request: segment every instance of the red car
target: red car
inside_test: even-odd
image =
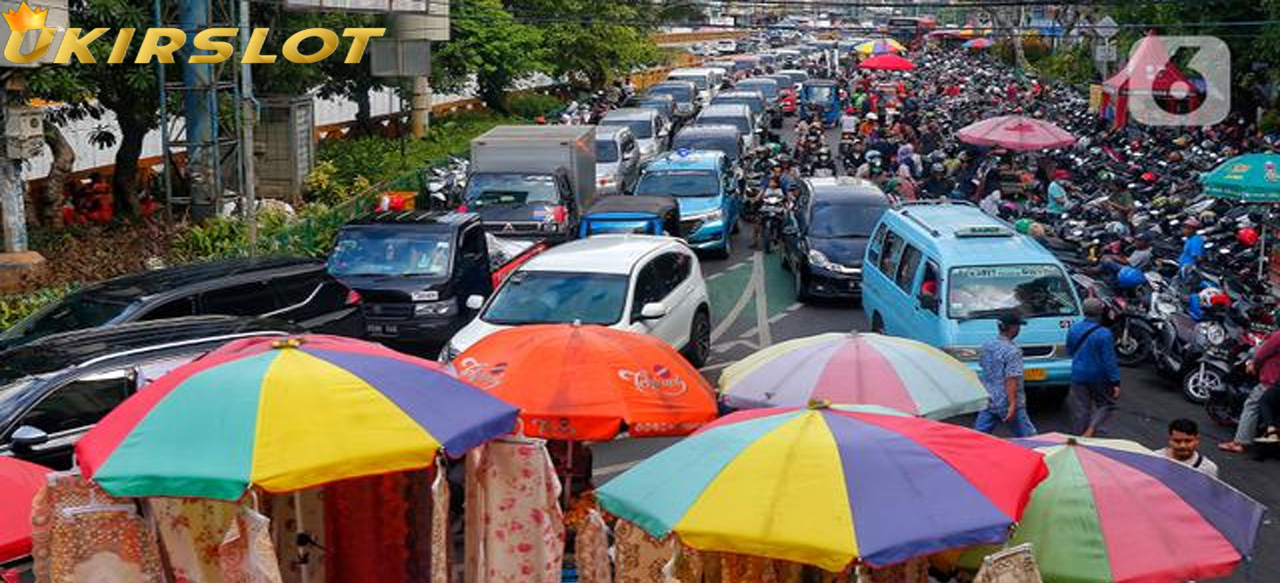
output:
[[[779,91],[779,101],[783,115],[792,115],[796,114],[798,101],[796,93],[793,89],[785,88]]]

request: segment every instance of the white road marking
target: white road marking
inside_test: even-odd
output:
[[[764,273],[763,254],[756,252],[753,258],[755,262],[754,271],[752,282],[755,287],[757,326],[759,330],[759,346],[762,348],[770,346],[772,342],[769,326],[769,320],[766,288],[763,275]],[[757,274],[761,277],[753,277]]]
[[[711,334],[711,339],[713,343],[727,332],[730,327],[734,324],[745,308],[747,304],[756,293],[763,288],[763,263],[759,260],[760,254],[756,252],[751,276],[745,289],[735,305],[716,327]]]
[[[736,347],[742,346],[752,350],[755,350],[759,348],[757,344],[749,340],[736,340],[714,345],[712,348],[715,353],[724,353]]]
[[[774,315],[767,320],[769,324],[774,324],[803,307],[803,303],[794,303],[786,308],[785,310]],[[757,327],[753,327],[741,333],[740,338],[747,338],[757,334]]]
[[[717,363],[705,366],[699,369],[700,372],[709,372],[713,371],[730,366],[738,361],[728,361],[726,362]]]
[[[606,466],[593,468],[592,473],[592,477],[599,477],[621,473],[640,463],[644,459],[639,459],[631,461],[608,465]]]
[[[735,270],[750,264],[750,261],[742,261],[726,267],[722,270],[708,276],[703,279],[706,281],[711,281],[724,275],[730,271]]]

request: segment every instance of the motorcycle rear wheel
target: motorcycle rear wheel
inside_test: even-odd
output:
[[[1207,402],[1213,392],[1225,390],[1226,376],[1220,371],[1212,367],[1196,367],[1184,376],[1181,383],[1181,392],[1187,400],[1197,404],[1203,404]]]

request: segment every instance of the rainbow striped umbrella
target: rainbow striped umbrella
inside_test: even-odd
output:
[[[992,40],[985,38],[978,38],[964,42],[962,46],[969,49],[983,49],[991,47],[994,44]]]
[[[761,409],[731,414],[642,462],[598,489],[598,499],[607,510],[638,525],[657,538],[674,532],[686,544],[696,549],[747,554],[800,562],[838,573],[857,559],[878,567],[952,548],[1006,540],[1010,526],[1020,518],[1034,486],[1046,477],[1041,455],[1003,440],[961,427],[913,417],[876,406],[842,409]]]
[[[343,479],[431,466],[438,451],[454,456],[514,429],[518,410],[447,374],[436,363],[404,355],[376,344],[329,336],[305,336],[296,338],[262,337],[234,341],[154,381],[107,416],[77,444],[76,453],[83,472],[114,496],[170,496],[238,500],[251,485],[273,492],[288,492]]]
[[[1059,434],[1047,434],[1016,441],[1043,453],[1051,474],[1034,492],[1029,507],[1010,544],[1033,543],[1039,568],[1046,581],[1058,583],[1177,583],[1226,577],[1251,550],[1265,509],[1262,505],[1208,475],[1158,455],[1131,441],[1075,438]],[[985,551],[975,550],[964,555],[961,563],[976,567]]]
[[[890,39],[879,39],[865,42],[856,46],[855,49],[858,53],[865,55],[876,55],[905,52],[906,47],[896,40]]]
[[[902,338],[865,333],[831,333],[779,343],[757,352],[725,369],[720,378],[719,387],[726,404],[732,408],[782,407],[801,407],[814,400],[843,404],[866,404],[883,406],[915,415],[936,419],[980,411],[988,405],[988,395],[974,372],[962,363],[944,352],[926,344]]]

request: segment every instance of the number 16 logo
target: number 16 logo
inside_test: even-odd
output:
[[[1135,43],[1125,70],[1129,84],[1129,111],[1137,122],[1152,126],[1207,126],[1222,122],[1230,112],[1231,98],[1231,61],[1229,48],[1220,38],[1205,36],[1164,36],[1150,35]],[[1172,55],[1176,55],[1180,49],[1194,50],[1194,55],[1181,70],[1171,62]],[[1198,87],[1189,80],[1199,76],[1204,86]]]

